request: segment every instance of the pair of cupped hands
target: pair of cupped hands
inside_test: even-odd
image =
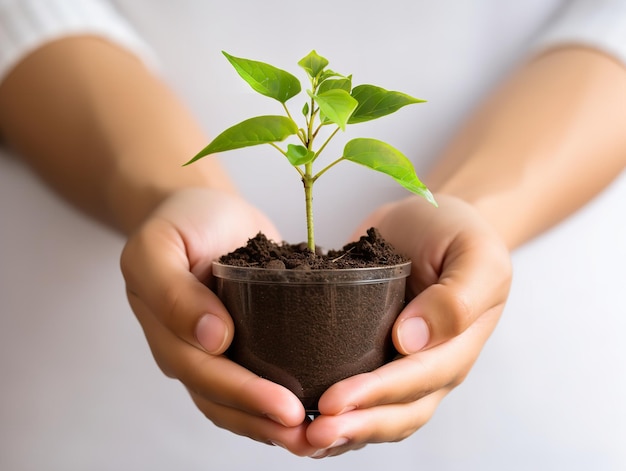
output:
[[[207,286],[213,260],[243,244],[260,230],[273,240],[281,240],[275,227],[261,212],[239,197],[212,189],[190,189],[180,191],[167,198],[129,239],[120,258],[130,304],[143,329],[156,362],[166,375],[182,381],[199,410],[217,426],[262,442],[280,446],[297,455],[319,458],[336,455],[373,443],[397,441],[407,437],[426,423],[446,394],[463,381],[497,323],[509,292],[511,273],[509,252],[499,236],[471,205],[451,196],[437,195],[438,208],[415,196],[381,207],[366,220],[355,236],[374,225],[397,250],[412,259],[412,271],[407,283],[409,301],[393,327],[393,339],[399,358],[372,372],[351,377],[331,386],[319,400],[320,417],[309,421],[299,400],[288,389],[259,377],[223,355],[234,335],[233,321],[216,295]]]

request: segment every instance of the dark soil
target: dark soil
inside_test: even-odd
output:
[[[391,340],[391,328],[404,304],[405,278],[401,277],[386,279],[382,276],[372,281],[341,282],[344,268],[375,268],[384,270],[391,265],[401,264],[407,261],[372,228],[358,241],[348,244],[341,250],[313,255],[304,244],[278,244],[269,240],[261,233],[248,241],[247,245],[221,258],[220,263],[240,267],[251,267],[304,270],[308,273],[286,272],[308,281],[289,282],[283,280],[284,274],[268,269],[268,280],[256,279],[249,283],[245,280],[216,277],[216,291],[232,316],[235,326],[235,337],[227,353],[228,357],[262,377],[287,387],[298,397],[309,414],[318,415],[318,399],[329,386],[352,375],[371,371],[394,358],[397,353]],[[280,280],[276,281],[270,273],[276,273]]]
[[[337,269],[374,267],[399,264],[409,260],[397,253],[393,247],[381,237],[377,229],[369,228],[366,236],[362,236],[359,240],[346,245],[340,250],[331,250],[324,254],[319,248],[314,255],[304,242],[299,244],[277,243],[268,239],[263,233],[259,233],[253,238],[248,240],[247,245],[221,257],[219,261],[223,264],[237,266],[282,269],[298,269],[302,270],[317,269]]]

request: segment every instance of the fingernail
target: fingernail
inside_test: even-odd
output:
[[[348,405],[350,406],[347,406],[338,413],[337,415],[342,415],[342,414],[350,412],[356,409],[356,406],[352,405]]]
[[[348,443],[350,439],[343,437],[341,437],[335,441],[335,442],[325,449],[321,449],[309,456],[314,459],[318,459],[326,457],[331,453],[334,448],[340,447]]]
[[[218,316],[211,314],[205,314],[198,322],[195,333],[198,343],[209,353],[217,353],[221,351],[226,341],[227,335],[227,329],[225,324]]]
[[[287,426],[279,417],[269,414],[265,414],[267,418],[281,425],[286,426]]]
[[[310,458],[314,459],[318,459],[326,457],[328,454],[328,450],[326,449],[323,449],[319,450],[310,455]]]
[[[399,332],[398,339],[403,349],[409,354],[418,352],[424,348],[428,343],[430,338],[430,334],[428,326],[424,319],[420,317],[411,317],[404,320],[399,327]]]
[[[330,449],[331,449],[342,446],[348,443],[349,441],[349,439],[344,437],[341,437],[335,441],[329,448]]]

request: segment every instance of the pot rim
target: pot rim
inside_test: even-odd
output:
[[[214,260],[212,264],[213,276],[221,279],[251,283],[302,284],[352,284],[379,283],[408,277],[411,270],[411,261],[387,266],[360,268],[336,269],[315,269],[309,270],[277,269],[253,267],[245,267],[226,265]]]

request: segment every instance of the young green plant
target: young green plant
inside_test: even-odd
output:
[[[425,102],[400,92],[391,91],[372,85],[358,85],[353,87],[351,75],[345,76],[328,69],[328,60],[312,51],[297,63],[307,74],[310,84],[302,111],[304,126],[299,126],[285,103],[300,94],[302,89],[299,79],[290,73],[266,63],[237,57],[222,52],[240,76],[257,92],[278,101],[285,115],[267,115],[250,118],[225,130],[189,161],[185,165],[212,154],[268,143],[284,156],[299,174],[304,186],[308,248],[314,253],[315,247],[313,208],[313,187],[315,182],[332,167],[344,160],[354,162],[389,175],[405,188],[436,205],[433,195],[419,179],[410,160],[399,151],[387,143],[369,138],[355,138],[346,143],[341,156],[332,161],[316,173],[313,166],[331,140],[335,137],[339,130],[345,131],[346,126],[373,120],[390,114],[407,105]],[[285,147],[278,144],[295,135],[296,143],[290,143]]]

